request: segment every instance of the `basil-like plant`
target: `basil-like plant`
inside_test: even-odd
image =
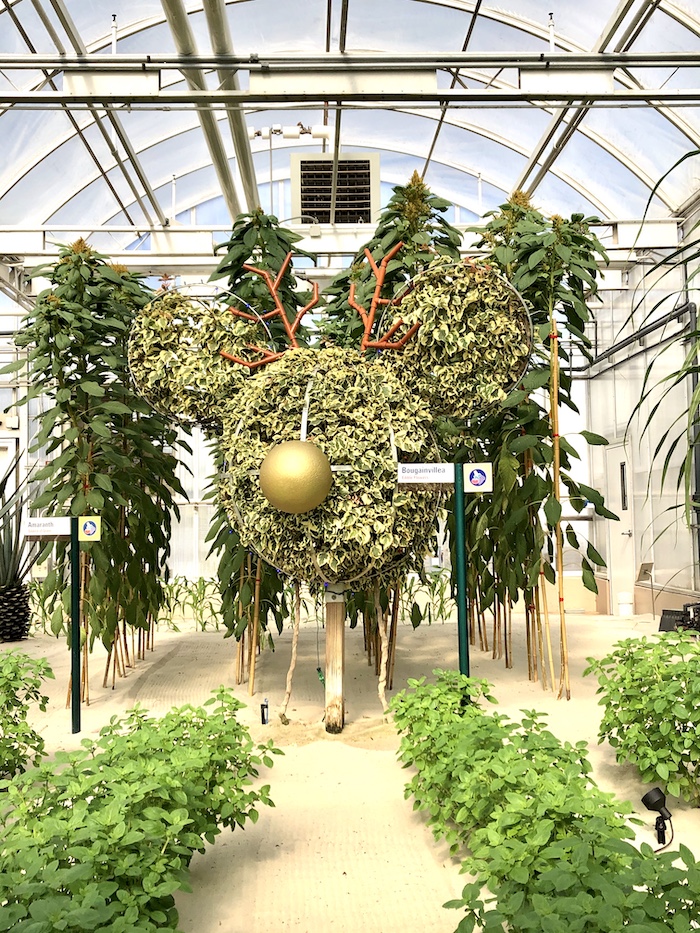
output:
[[[144,710],[134,709],[102,729],[98,740],[84,740],[81,750],[56,755],[56,763],[48,763],[9,782],[0,782],[5,804],[0,821],[0,929],[36,933],[103,931],[151,933],[164,929],[177,929],[178,915],[172,894],[187,889],[190,859],[226,827],[233,829],[258,820],[258,806],[272,806],[268,784],[253,789],[251,782],[261,766],[270,767],[278,751],[271,742],[256,746],[235,716],[242,704],[223,686],[201,708],[185,707],[173,710],[160,719],[151,719]]]
[[[455,933],[470,933],[477,928],[485,933],[555,933],[606,933],[625,929],[659,933],[669,929],[691,933],[700,921],[700,867],[684,845],[676,852],[655,853],[646,843],[638,850],[631,843],[631,806],[598,789],[591,778],[585,743],[562,743],[546,729],[540,713],[526,710],[520,723],[481,710],[480,699],[494,702],[487,683],[452,672],[436,671],[436,684],[414,681],[391,702],[401,736],[400,756],[405,765],[417,769],[405,792],[415,798],[414,806],[425,811],[436,836],[448,840],[453,854],[464,854],[463,871],[473,876],[459,897],[444,906],[465,911]]]
[[[618,642],[610,653],[601,659],[587,658],[589,665],[583,673],[597,675],[604,714],[600,727],[600,742],[606,740],[615,750],[617,761],[636,765],[644,782],[665,784],[667,793],[700,805],[700,734],[698,727],[700,716],[700,643],[692,633],[669,632],[653,637],[631,638]]]
[[[23,653],[15,651],[2,651],[0,655],[0,778],[9,778],[24,769],[28,763],[38,764],[44,754],[45,743],[43,737],[28,723],[28,715],[31,704],[37,704],[41,712],[46,711],[49,697],[42,693],[42,681],[55,676],[46,659],[34,659]]]

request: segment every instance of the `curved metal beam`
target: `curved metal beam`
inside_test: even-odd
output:
[[[247,206],[249,213],[259,206],[260,202],[248,131],[244,115],[241,110],[230,108],[226,110],[239,172]],[[233,54],[232,40],[223,0],[203,0],[213,53],[224,55]],[[218,69],[218,75],[221,88],[237,90],[240,88],[237,74],[228,70]]]
[[[104,114],[123,143],[127,157],[160,223],[165,224],[166,218],[143,169],[117,115],[113,113]],[[96,125],[129,186],[147,221],[152,223],[148,209],[144,203],[143,199],[103,123],[99,110],[96,106],[89,106]],[[68,38],[76,53],[84,55],[87,51],[78,31],[62,0],[49,0]]]
[[[210,106],[198,109],[198,116],[209,152],[219,180],[224,198],[232,220],[241,212],[241,206],[230,169],[228,159],[215,115]],[[196,54],[196,44],[187,13],[181,0],[162,0],[162,4],[170,30],[179,54],[185,56]],[[201,69],[188,70],[185,75],[189,88],[194,91],[205,91],[207,87],[204,73]]]

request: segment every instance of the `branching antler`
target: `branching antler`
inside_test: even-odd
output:
[[[382,260],[378,266],[368,248],[364,250],[366,256],[374,273],[376,283],[369,312],[355,301],[355,284],[351,282],[348,300],[351,307],[359,313],[364,326],[364,331],[361,343],[361,350],[372,349],[401,349],[414,335],[421,326],[421,322],[416,322],[402,337],[395,341],[391,339],[404,323],[402,319],[397,320],[382,338],[371,340],[371,333],[374,325],[377,309],[380,305],[399,304],[401,300],[382,298],[381,291],[384,281],[388,264],[403,246],[403,242],[399,242]]]
[[[299,346],[296,335],[302,319],[307,312],[318,303],[319,295],[318,283],[313,283],[313,291],[312,298],[303,308],[299,310],[293,322],[289,322],[285,309],[279,297],[278,289],[292,258],[291,250],[287,255],[274,281],[268,271],[249,264],[242,266],[245,270],[261,276],[265,282],[275,305],[274,309],[264,314],[252,314],[235,308],[231,308],[232,313],[237,317],[254,322],[265,321],[278,316],[281,320],[291,347],[295,348]],[[261,358],[251,362],[223,351],[219,353],[225,358],[250,368],[251,370],[281,358],[285,351],[273,351],[267,348],[261,348],[250,343],[247,348],[263,354]]]

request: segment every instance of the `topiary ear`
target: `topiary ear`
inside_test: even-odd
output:
[[[248,344],[267,341],[263,326],[237,319],[228,307],[210,299],[194,298],[176,291],[166,291],[140,310],[131,328],[128,351],[129,367],[138,391],[160,412],[182,424],[199,424],[210,433],[220,433],[222,403],[234,397],[251,372],[248,368],[222,356],[221,350],[233,356],[246,357]]]
[[[456,263],[448,257],[439,257],[415,278],[392,318],[390,330],[398,340],[420,321],[420,327],[401,351],[384,355],[386,362],[404,384],[427,400],[434,414],[468,418],[504,399],[523,377],[532,351],[533,335],[529,314],[521,296],[496,269],[484,262],[465,261]]]

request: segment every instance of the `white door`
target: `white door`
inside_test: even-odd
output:
[[[606,477],[606,506],[620,518],[619,523],[610,519],[607,523],[608,547],[608,572],[611,614],[630,614],[636,576],[635,569],[635,543],[634,538],[632,474],[629,456],[624,444],[618,444],[605,447]]]

